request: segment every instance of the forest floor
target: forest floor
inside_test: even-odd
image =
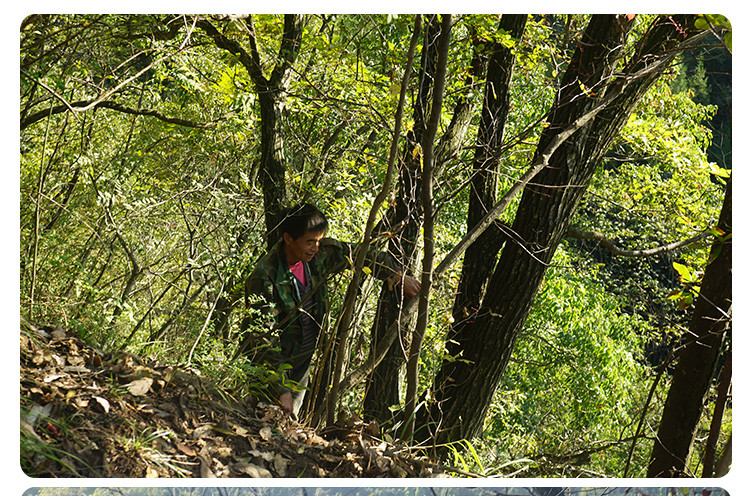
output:
[[[225,391],[213,386],[195,370],[145,360],[129,353],[108,358],[62,328],[41,328],[23,321],[20,336],[21,464],[26,474],[35,477],[114,477],[118,478],[171,477],[309,477],[443,477],[449,474],[464,475],[449,467],[442,467],[414,454],[408,447],[390,444],[379,438],[377,426],[351,417],[317,432],[285,416],[277,406],[259,403],[253,407],[238,401]]]

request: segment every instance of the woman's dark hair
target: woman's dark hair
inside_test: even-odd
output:
[[[325,231],[328,226],[328,221],[324,214],[315,206],[307,203],[301,203],[287,209],[280,225],[280,229],[281,233],[288,233],[293,239],[297,239],[307,232],[319,233]]]

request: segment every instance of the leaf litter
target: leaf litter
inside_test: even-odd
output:
[[[376,424],[364,422],[356,417],[348,417],[318,432],[285,416],[277,406],[258,403],[253,406],[240,401],[213,385],[196,370],[143,359],[128,353],[106,356],[60,327],[41,327],[22,321],[20,337],[20,393],[21,463],[27,475],[34,477],[111,477],[122,478],[191,477],[214,478],[246,477],[259,478],[294,477],[320,478],[385,477],[443,477],[451,470],[412,453],[407,446],[396,446],[381,439]]]

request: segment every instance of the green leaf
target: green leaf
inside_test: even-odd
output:
[[[689,268],[686,266],[677,262],[673,262],[673,268],[677,271],[680,276],[681,282],[685,283],[692,281],[692,274]]]
[[[683,310],[689,308],[692,304],[694,300],[694,299],[693,295],[689,293],[685,293],[683,297],[683,298],[678,301],[678,307]]]

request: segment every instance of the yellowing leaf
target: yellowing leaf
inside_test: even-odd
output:
[[[688,267],[684,265],[677,262],[673,262],[673,268],[677,271],[680,276],[681,282],[690,282],[692,279],[692,275]]]
[[[590,97],[595,96],[596,93],[594,92],[589,88],[581,82],[579,80],[579,86],[582,92],[588,96]]]
[[[401,91],[401,84],[395,82],[390,85],[390,90],[391,96],[396,99],[399,95]]]
[[[692,294],[688,293],[686,293],[683,298],[678,301],[678,306],[681,310],[685,310],[690,307],[694,300]]]
[[[412,157],[414,158],[421,157],[422,155],[422,148],[420,144],[418,143],[417,143],[412,151]]]

